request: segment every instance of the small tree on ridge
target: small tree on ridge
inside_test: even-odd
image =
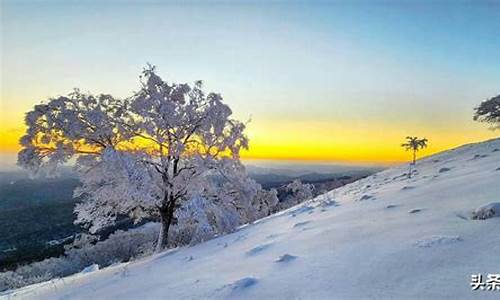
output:
[[[400,145],[405,148],[406,151],[412,151],[413,155],[412,159],[412,163],[410,165],[410,170],[408,176],[409,177],[411,177],[411,166],[416,164],[416,154],[419,150],[427,147],[427,143],[428,141],[426,138],[420,139],[416,137],[407,136],[406,138],[407,142]]]

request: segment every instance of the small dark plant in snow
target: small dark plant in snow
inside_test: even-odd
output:
[[[412,151],[413,156],[412,158],[412,162],[410,165],[408,174],[408,178],[411,178],[412,172],[413,174],[412,168],[416,163],[416,154],[419,150],[427,147],[427,144],[428,140],[426,138],[420,139],[416,137],[407,136],[406,138],[407,142],[400,145],[405,148],[406,151]]]

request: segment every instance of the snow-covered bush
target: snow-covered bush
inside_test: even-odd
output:
[[[476,219],[483,220],[488,219],[494,217],[500,217],[500,202],[494,202],[479,207],[475,209],[472,213],[472,219]]]
[[[11,271],[7,271],[7,272],[0,273],[0,291],[11,289],[19,288],[24,286],[27,285],[25,280],[24,280],[22,276],[15,272]]]
[[[293,206],[309,199],[313,198],[314,192],[314,186],[311,184],[305,184],[298,180],[294,180],[294,181],[285,186],[278,189],[278,193],[279,203],[276,205],[275,210],[276,211],[282,210]]]
[[[10,289],[19,288],[28,285],[46,281],[58,277],[68,276],[69,275],[78,272],[78,266],[65,257],[60,257],[56,258],[49,258],[39,262],[35,262],[31,264],[18,267],[15,271],[8,271],[0,274],[0,291]]]
[[[256,214],[255,219],[259,219],[268,216],[274,212],[279,202],[277,190],[275,189],[268,190],[260,189],[256,194],[252,200],[252,206],[256,209]]]
[[[88,243],[83,243],[79,240],[76,245],[67,248],[65,255],[70,261],[79,266],[79,269],[93,264],[97,264],[102,267],[110,265],[114,263],[123,262],[152,253],[156,239],[159,230],[158,226],[151,225],[147,226],[146,225],[139,228],[126,231],[118,230],[110,235],[106,240],[100,241],[94,244],[92,240],[86,239]]]
[[[172,230],[172,239],[173,246],[191,244],[197,243],[212,238],[216,232],[214,224],[209,222],[209,210],[213,209],[212,205],[204,197],[199,196],[194,197],[181,208],[176,211],[176,215],[177,223]]]
[[[191,245],[208,240],[216,236],[232,232],[239,226],[256,220],[269,215],[278,202],[276,190],[267,191],[261,188],[261,186],[245,176],[242,186],[234,188],[234,181],[230,184],[226,183],[222,186],[216,187],[220,189],[217,195],[213,195],[214,199],[210,200],[203,196],[195,196],[176,211],[176,218],[177,222],[173,229],[171,237],[174,242],[168,246],[180,246],[189,244]],[[225,192],[223,191],[239,191],[235,193]]]
[[[82,235],[76,239],[72,245],[66,247],[65,255],[57,258],[49,258],[41,261],[18,267],[15,271],[11,271],[0,273],[0,291],[8,289],[12,289],[49,280],[55,278],[62,277],[77,273],[89,266],[95,264],[105,267],[118,262],[125,262],[140,257],[152,254],[153,252],[159,230],[159,224],[147,224],[139,228],[126,231],[119,230],[109,236],[106,240],[97,242],[95,238],[89,235]]]

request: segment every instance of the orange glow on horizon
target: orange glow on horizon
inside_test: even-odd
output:
[[[202,78],[205,93],[220,92],[236,120],[245,121],[251,119],[246,132],[250,141],[250,149],[241,153],[242,159],[342,162],[378,162],[388,164],[408,161],[412,155],[400,146],[407,135],[429,139],[428,148],[418,151],[419,158],[461,145],[500,137],[500,130],[488,131],[488,125],[473,121],[474,107],[499,93],[500,69],[497,62],[500,39],[485,38],[498,35],[499,20],[497,12],[486,4],[472,8],[468,5],[450,7],[428,3],[421,9],[403,5],[304,5],[268,5],[261,3],[246,5],[213,5],[196,7],[192,5],[144,5],[139,9],[134,5],[103,5],[96,1],[87,1],[84,8],[72,5],[47,5],[46,1],[30,1],[30,6],[18,1],[3,1],[2,6],[2,57],[0,85],[0,153],[5,162],[21,148],[18,142],[24,131],[24,115],[38,103],[72,92],[73,87],[92,94],[106,93],[122,99],[130,97],[141,87],[141,72],[148,61],[156,66],[157,75],[169,82],[189,83]],[[120,36],[120,43],[109,38]]]
[[[383,124],[360,124],[356,126],[344,124],[335,124],[324,122],[309,122],[266,121],[250,124],[247,132],[250,139],[250,149],[242,151],[241,158],[245,160],[265,160],[331,162],[395,164],[408,161],[412,155],[399,146],[407,134],[402,129],[395,129]],[[417,131],[422,132],[421,137],[426,137],[430,140],[429,147],[418,152],[418,157],[422,157],[467,143],[482,141],[495,137],[495,133],[484,128],[480,131],[460,132],[437,132],[430,129]],[[24,131],[24,127],[2,126],[0,144],[0,153],[14,153],[22,149],[18,142]],[[371,128],[383,128],[375,131]]]

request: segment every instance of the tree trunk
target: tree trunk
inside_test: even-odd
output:
[[[160,252],[167,247],[168,243],[168,236],[171,223],[172,223],[174,210],[174,205],[170,205],[164,210],[160,211],[161,225],[157,244],[156,251],[156,252]]]
[[[163,205],[160,209],[160,213],[161,225],[159,236],[156,249],[156,252],[160,252],[168,246],[168,237],[170,226],[174,217],[174,213],[176,206],[176,199],[172,193],[165,193],[163,201]],[[178,175],[178,164],[180,159],[178,157],[173,160],[173,171],[174,177]],[[172,183],[170,181],[169,183],[168,168],[162,175],[164,183],[168,186],[172,187]]]
[[[416,163],[416,152],[414,149],[413,154],[413,165],[417,164]]]

